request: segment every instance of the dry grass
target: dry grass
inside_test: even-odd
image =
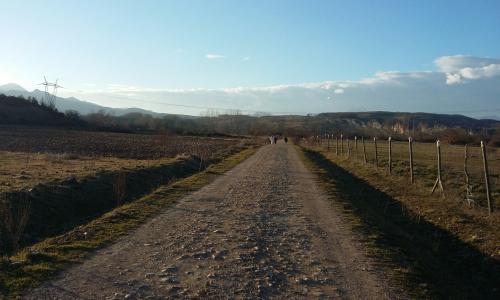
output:
[[[19,249],[21,238],[25,228],[28,223],[31,211],[31,203],[26,194],[22,194],[14,195],[10,195],[9,199],[6,194],[0,194],[0,214],[2,217],[2,222],[0,225],[0,231],[4,236],[0,238],[1,241],[8,243],[7,245],[0,245],[1,251],[5,248],[8,248],[15,252]]]
[[[140,159],[131,159],[107,157],[94,157],[76,156],[72,154],[29,153],[0,151],[0,192],[7,192],[28,189],[40,183],[72,177],[78,179],[93,175],[100,172],[107,171],[114,171],[126,169],[133,169],[150,167],[163,164],[169,160],[169,158],[164,158],[152,160]]]
[[[465,201],[465,181],[463,173],[450,171],[446,171],[444,176],[446,197],[442,198],[439,194],[431,195],[431,189],[436,177],[435,170],[428,166],[429,172],[423,172],[425,165],[417,164],[416,181],[413,185],[409,185],[409,176],[406,168],[399,163],[395,163],[393,175],[389,175],[386,168],[387,159],[377,168],[372,164],[364,165],[362,159],[357,161],[353,158],[337,155],[331,151],[326,151],[322,148],[314,148],[330,160],[360,178],[376,188],[405,203],[409,208],[438,226],[460,236],[464,240],[472,243],[486,254],[500,259],[500,210],[495,211],[490,217],[484,207],[470,208]],[[456,154],[461,147],[452,146],[444,147],[443,157],[447,154]],[[449,168],[458,168],[450,158],[447,164]],[[498,199],[498,186],[495,186],[495,195]],[[446,167],[443,162],[443,170]],[[476,197],[480,196],[478,191]],[[422,147],[429,147],[421,144]],[[447,157],[455,157],[451,155]],[[458,160],[454,161],[458,164]]]
[[[443,182],[446,195],[457,200],[466,200],[466,184],[464,170],[464,146],[458,145],[441,144],[443,178]],[[437,172],[436,145],[432,143],[422,143],[414,142],[413,147],[414,171],[414,177],[417,182],[430,191],[435,183]],[[477,146],[468,146],[468,169],[473,197],[477,206],[487,207],[481,149]],[[404,177],[409,183],[409,155],[408,142],[392,141],[392,169],[394,175]],[[487,147],[487,153],[490,176],[491,194],[493,199],[497,199],[497,205],[500,206],[500,149],[493,147]],[[388,140],[378,140],[378,165],[381,170],[387,172],[388,166]],[[358,152],[354,148],[354,143],[352,138],[350,142],[351,154],[350,160],[354,161],[363,162],[363,152],[361,140],[358,140]],[[365,140],[367,159],[370,164],[375,165],[375,151],[373,140]],[[335,140],[330,145],[330,152],[335,154]],[[347,151],[347,144],[344,140],[344,155]],[[320,149],[326,151],[326,142]]]
[[[473,209],[450,196],[444,199],[438,196],[431,196],[429,188],[420,182],[409,186],[407,176],[387,175],[386,170],[370,164],[363,165],[362,160],[357,161],[317,148],[305,151],[305,161],[318,175],[333,204],[344,213],[355,229],[362,233],[367,252],[376,257],[381,266],[386,269],[396,282],[403,284],[415,298],[471,298],[486,299],[499,297],[500,273],[500,212],[496,212],[489,216],[485,210]],[[449,190],[449,196],[454,191]]]

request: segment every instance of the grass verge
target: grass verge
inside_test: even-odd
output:
[[[391,275],[394,285],[402,287],[414,298],[499,299],[500,276],[500,263],[495,254],[497,248],[490,246],[498,243],[498,223],[495,217],[487,219],[472,212],[468,214],[437,197],[424,196],[410,188],[403,188],[402,184],[409,185],[392,177],[384,176],[373,170],[357,167],[348,162],[338,161],[326,156],[322,153],[309,149],[302,149],[304,162],[316,173],[335,207],[339,209],[355,230],[361,232],[367,252],[374,257],[377,264]],[[464,238],[475,230],[476,237],[472,240]],[[481,244],[476,241],[480,238],[488,240]]]
[[[34,287],[51,278],[60,271],[75,263],[81,262],[92,252],[109,244],[119,237],[124,235],[149,219],[175,204],[177,200],[192,192],[197,190],[210,183],[219,175],[229,170],[252,155],[257,150],[253,146],[210,166],[204,171],[176,182],[170,185],[160,187],[152,193],[137,200],[119,207],[107,213],[87,224],[76,228],[62,235],[47,239],[24,250],[16,255],[2,260],[0,268],[0,289],[4,298],[12,298],[18,295],[24,290]]]

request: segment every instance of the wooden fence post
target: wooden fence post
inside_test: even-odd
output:
[[[490,185],[489,179],[488,164],[487,157],[486,148],[482,140],[481,142],[481,146],[483,162],[484,172],[485,178],[486,192],[488,208],[489,215],[493,211],[493,207],[491,202]]]
[[[367,162],[366,149],[365,145],[364,138],[362,135],[362,142],[363,150],[364,164],[368,163]]]
[[[375,165],[378,169],[378,154],[377,143],[377,139],[375,136],[373,140],[374,140],[375,156]]]
[[[327,151],[331,150],[330,149],[330,134],[327,134]]]
[[[340,152],[342,156],[343,154],[343,134],[340,135],[341,145],[341,151]]]
[[[441,154],[440,141],[438,140],[436,141],[437,153],[437,178],[435,183],[431,192],[432,195],[438,186],[439,186],[441,193],[443,196],[444,198],[444,190],[441,177]]]
[[[349,137],[347,137],[347,153],[349,159],[350,157],[350,146]]]
[[[388,153],[389,157],[388,158],[388,168],[389,174],[392,174],[392,140],[390,136],[389,135],[388,142],[389,151]]]
[[[408,138],[409,153],[409,157],[410,175],[410,183],[413,184],[414,180],[413,175],[414,177],[413,166],[413,142],[411,137]]]
[[[470,183],[468,168],[468,146],[466,143],[464,151],[464,171],[465,179],[466,191],[466,195],[465,199],[470,207],[471,207],[471,203],[475,203],[472,192],[472,186]]]
[[[358,158],[358,149],[357,136],[354,137],[355,145],[355,159],[357,162]]]
[[[338,141],[338,137],[337,136],[335,137],[336,145],[335,152],[338,157],[339,152],[338,151],[339,145]]]

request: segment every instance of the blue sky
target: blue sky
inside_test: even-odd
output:
[[[398,1],[0,1],[0,35],[3,41],[0,50],[0,84],[14,81],[32,90],[45,74],[51,79],[59,78],[65,89],[60,93],[105,105],[121,107],[139,106],[158,111],[198,114],[197,109],[187,110],[161,103],[184,104],[276,112],[295,112],[300,113],[341,110],[438,110],[430,105],[441,99],[447,104],[452,97],[463,94],[464,86],[476,89],[481,76],[446,84],[446,71],[435,61],[441,57],[451,56],[458,60],[468,57],[480,59],[462,67],[475,68],[497,63],[488,59],[500,58],[500,1]],[[389,71],[408,73],[427,71],[442,73],[433,80],[443,80],[444,86],[434,93],[423,93],[432,100],[417,105],[403,93],[390,90],[361,97],[357,91],[348,100],[349,88],[339,88],[337,84],[358,83]],[[493,86],[483,97],[481,110],[499,103],[494,96],[497,91]],[[309,95],[317,92],[303,89],[314,82],[323,87],[329,81],[330,94]],[[266,95],[254,94],[244,98],[234,89],[242,87],[254,90],[269,88]],[[485,80],[494,85],[500,82],[494,67]],[[442,111],[464,111],[478,109],[452,105]],[[337,94],[354,105],[337,105],[334,98]],[[284,95],[273,98],[277,91],[276,86],[289,88]],[[477,90],[467,90],[466,95],[479,95]],[[387,101],[396,97],[401,97],[400,101]]]

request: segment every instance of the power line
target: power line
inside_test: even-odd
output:
[[[253,113],[263,113],[289,115],[303,115],[305,112],[280,112],[274,111],[256,110],[237,108],[220,107],[206,106],[202,106],[181,104],[173,103],[158,101],[142,99],[112,95],[106,95],[106,97],[111,98],[118,99],[123,101],[134,102],[143,102],[162,105],[167,106],[198,109],[209,110],[236,111],[248,112]]]

